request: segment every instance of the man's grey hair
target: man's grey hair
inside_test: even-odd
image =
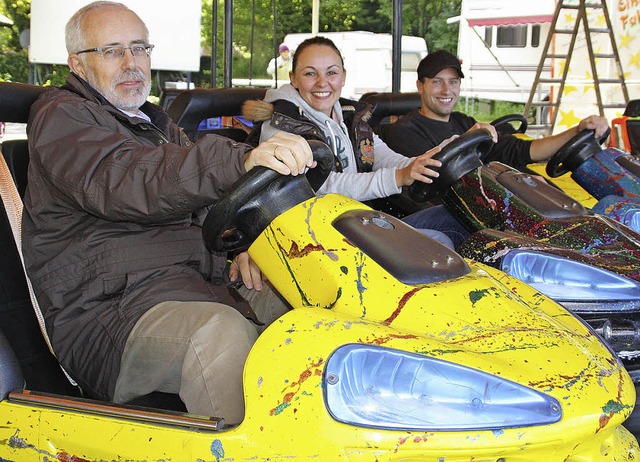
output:
[[[95,1],[79,9],[69,20],[66,25],[65,32],[65,39],[67,51],[69,55],[76,53],[88,47],[82,25],[83,21],[87,13],[99,9],[106,7],[116,7],[132,11],[127,6],[121,3],[112,1]],[[141,20],[144,24],[145,36],[145,40],[149,40],[149,32],[145,23]]]

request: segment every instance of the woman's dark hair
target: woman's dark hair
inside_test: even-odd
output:
[[[321,45],[329,47],[335,51],[341,59],[341,63],[344,69],[344,60],[340,51],[337,47],[333,41],[328,38],[321,36],[315,36],[301,42],[295,50],[293,57],[292,64],[292,71],[295,72],[297,65],[297,58],[301,52],[308,47],[314,45]]]

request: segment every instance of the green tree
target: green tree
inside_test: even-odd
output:
[[[27,50],[23,49],[20,43],[20,37],[22,33],[30,28],[30,16],[31,0],[0,0],[0,12],[11,19],[15,23],[8,27],[2,27],[2,43],[0,49],[0,69],[5,70],[0,75],[0,80],[20,82],[30,82],[43,85],[60,85],[64,83],[68,70],[67,65],[29,64]]]
[[[26,50],[22,48],[19,41],[20,33],[29,27],[29,20],[30,0],[2,0],[0,3],[0,13],[12,20],[14,24],[0,27],[0,70],[0,81],[10,81],[27,82],[29,77],[28,55]]]
[[[451,24],[447,24],[447,19],[459,15],[461,11],[461,4],[462,0],[405,0],[403,10],[403,34],[412,35],[424,37],[430,50],[445,49],[457,55],[458,31],[458,23]]]
[[[266,67],[270,59],[277,55],[277,47],[287,33],[311,32],[311,0],[276,1],[276,27],[274,28],[273,0],[234,0],[233,14],[234,18],[233,40],[234,50],[234,77],[248,77],[250,65],[253,78],[267,78]],[[447,24],[446,19],[460,14],[461,0],[403,0],[403,34],[424,37],[430,49],[444,48],[452,52],[457,52],[458,24]],[[384,33],[391,32],[393,0],[321,0],[319,14],[319,32],[328,32],[362,30]],[[224,35],[223,22],[224,0],[218,0],[218,76],[222,76],[222,63]],[[211,41],[211,0],[203,0],[203,44],[209,48]],[[251,43],[251,30],[253,26],[255,40]]]
[[[278,44],[282,42],[287,33],[311,32],[312,0],[307,0],[233,0],[233,56],[232,61],[234,77],[268,78],[266,71],[267,64],[277,53]],[[0,27],[0,79],[27,82],[33,79],[36,84],[62,84],[68,72],[67,66],[61,65],[29,64],[26,50],[22,49],[19,42],[20,34],[30,27],[30,0],[0,0],[0,12],[14,21],[11,27]],[[446,24],[446,18],[460,14],[461,0],[403,0],[403,34],[425,37],[429,49],[444,48],[456,53],[457,43],[457,25]],[[393,0],[320,0],[319,21],[319,30],[327,32],[355,30],[366,30],[374,32],[391,32]],[[192,77],[199,86],[208,87],[210,80],[210,59],[206,55],[211,56],[212,12],[212,1],[218,1],[217,30],[217,58],[215,68],[218,86],[222,86],[224,33],[224,0],[202,0],[202,43],[204,54],[201,72]],[[163,79],[162,73],[156,73],[154,81],[154,93]],[[173,79],[181,76],[178,72],[164,77]],[[274,1],[276,6],[275,23],[274,27]]]
[[[0,3],[0,12],[6,16],[14,22],[14,24],[10,26],[5,26],[5,31],[9,29],[10,33],[5,36],[3,34],[3,49],[5,46],[9,49],[18,50],[22,48],[19,42],[19,38],[22,31],[30,28],[30,14],[31,0],[2,0]]]

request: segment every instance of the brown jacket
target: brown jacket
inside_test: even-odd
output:
[[[122,352],[129,333],[142,314],[161,301],[214,300],[234,304],[224,284],[226,256],[208,253],[202,241],[201,226],[208,207],[244,172],[243,155],[250,147],[221,137],[207,136],[194,145],[159,107],[146,102],[141,108],[154,123],[125,115],[110,104],[78,76],[70,74],[64,87],[45,92],[32,106],[28,127],[30,159],[23,225],[23,249],[28,271],[46,320],[47,329],[59,361],[90,396],[109,400],[113,395]]]

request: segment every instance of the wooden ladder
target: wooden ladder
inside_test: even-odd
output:
[[[624,108],[628,104],[629,97],[609,14],[605,0],[558,0],[552,22],[524,111],[524,115],[528,117],[532,108],[540,108],[536,112],[536,123],[530,126],[546,131],[548,135],[552,133],[555,125],[574,49],[581,25],[584,31],[598,109],[601,116],[604,116],[604,108]],[[601,85],[620,85],[624,101],[607,104],[603,103]],[[552,78],[546,78],[541,76],[545,68],[549,66],[548,60],[565,59],[565,64],[560,77]],[[617,78],[600,78],[596,60],[612,60],[617,71]],[[595,53],[593,47],[593,38],[599,36],[595,34],[605,34],[610,44],[611,53]],[[568,10],[577,10],[574,24],[565,29],[558,29],[558,18]],[[550,50],[556,45],[555,37],[561,35],[570,35],[568,48],[565,53]],[[589,25],[588,17],[589,13],[603,15],[607,26],[603,28],[596,28]],[[551,90],[547,100],[543,99],[546,94],[542,86],[546,84]],[[550,109],[550,117],[543,117],[545,107]],[[557,97],[553,99],[554,92]]]

